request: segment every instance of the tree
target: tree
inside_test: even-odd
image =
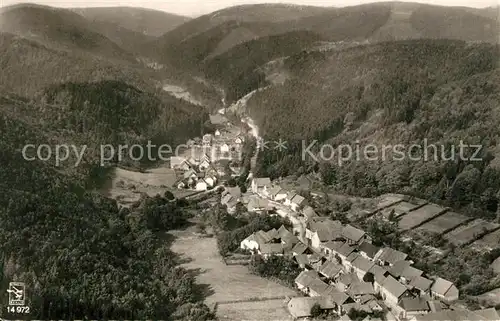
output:
[[[320,304],[319,303],[315,303],[311,308],[310,315],[314,318],[320,317],[322,314],[322,309]]]

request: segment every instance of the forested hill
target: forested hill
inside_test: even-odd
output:
[[[88,82],[106,80],[117,80],[126,82],[143,89],[154,90],[156,84],[153,76],[148,71],[136,66],[120,62],[112,62],[105,58],[84,52],[74,51],[70,52],[53,48],[42,43],[30,40],[14,35],[6,33],[0,33],[0,65],[2,69],[0,76],[0,86],[6,90],[24,96],[29,97],[34,95],[48,86],[68,82]]]
[[[0,11],[0,32],[5,32],[12,33],[25,38],[33,40],[58,49],[75,50],[79,50],[118,60],[124,60],[130,63],[135,61],[134,56],[94,29],[92,23],[81,16],[69,10],[37,5],[24,4],[20,5],[2,8]]]
[[[2,137],[3,142],[21,149],[24,144],[48,144],[52,146],[58,144],[75,145],[79,147],[87,146],[82,163],[77,167],[72,167],[76,160],[74,153],[58,170],[64,169],[66,173],[83,184],[100,178],[103,173],[100,161],[100,145],[111,144],[115,149],[119,145],[141,144],[145,148],[149,141],[156,146],[150,151],[156,156],[156,149],[163,144],[177,145],[200,133],[208,117],[207,111],[202,107],[193,105],[166,94],[146,92],[119,81],[103,81],[94,83],[68,83],[50,86],[29,99],[6,93],[0,93],[2,111],[6,116],[20,124],[26,124],[39,133],[35,142],[16,139],[16,136]],[[130,161],[127,152],[122,159],[122,165],[144,166],[152,163],[145,157],[140,161]],[[54,158],[49,161],[54,164]]]
[[[74,179],[70,180],[43,162],[28,162],[22,158],[19,147],[24,142],[43,142],[40,132],[26,124],[12,118],[2,109],[0,120],[1,149],[0,190],[0,308],[6,312],[8,282],[13,280],[25,282],[28,291],[27,304],[31,309],[31,317],[35,319],[120,319],[213,320],[213,316],[206,306],[200,303],[200,292],[195,283],[194,276],[178,266],[179,260],[168,248],[168,243],[159,237],[161,233],[185,224],[186,215],[182,204],[170,202],[163,198],[145,199],[130,211],[119,210],[115,202],[84,190]]]
[[[248,103],[248,111],[259,126],[260,131],[267,140],[283,139],[288,141],[288,150],[281,153],[271,149],[260,153],[258,175],[275,177],[314,171],[319,172],[325,181],[343,192],[365,196],[372,196],[387,192],[402,192],[416,195],[460,208],[466,207],[470,213],[490,217],[495,216],[500,198],[500,170],[498,138],[500,133],[497,124],[500,117],[500,92],[499,47],[486,44],[469,44],[464,42],[447,40],[420,40],[384,43],[323,52],[304,52],[285,59],[284,68],[292,78],[283,85],[271,87],[253,96]],[[339,165],[337,159],[319,164],[309,157],[302,161],[302,139],[307,147],[316,138],[319,142],[312,151],[317,153],[322,143],[355,145],[359,140],[359,145],[375,144],[380,149],[383,144],[403,144],[408,147],[413,144],[443,144],[446,157],[451,157],[450,145],[458,147],[461,139],[467,144],[481,144],[483,148],[478,156],[482,158],[480,162],[455,160],[451,161],[399,161],[391,158],[372,160],[346,161]],[[465,153],[473,153],[472,148]]]

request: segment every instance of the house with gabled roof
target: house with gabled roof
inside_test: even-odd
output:
[[[209,168],[211,166],[212,162],[211,158],[206,154],[204,154],[201,158],[198,167],[201,170],[205,170]]]
[[[376,264],[372,266],[372,268],[366,273],[373,276],[373,283],[377,281],[380,283],[387,275],[389,275],[388,270],[383,267],[379,265]]]
[[[330,261],[335,259],[335,255],[337,254],[339,249],[344,245],[344,242],[340,241],[329,241],[324,243],[320,243],[320,251],[326,255]]]
[[[329,287],[329,285],[320,279],[318,278],[312,280],[308,287],[308,294],[311,296],[322,296],[324,292],[326,292]]]
[[[222,192],[221,197],[221,204],[226,205],[229,213],[234,213],[236,209],[236,206],[241,200],[242,193],[239,187],[225,187],[225,190]]]
[[[292,254],[295,255],[307,254],[311,254],[313,253],[312,251],[306,244],[299,242],[292,248]]]
[[[365,232],[362,230],[356,228],[351,225],[348,224],[343,227],[342,233],[342,237],[345,239],[347,243],[351,245],[355,245],[360,244],[368,238]]]
[[[247,210],[250,212],[262,212],[271,209],[270,205],[268,201],[268,200],[252,195],[249,199],[249,201],[247,205]]]
[[[354,273],[345,273],[340,275],[337,279],[335,283],[336,286],[339,291],[344,292],[347,290],[352,283],[360,281],[356,274]]]
[[[274,255],[277,256],[282,256],[284,253],[283,245],[280,243],[266,243],[259,246],[258,252],[262,257],[267,258]]]
[[[345,270],[350,272],[355,273],[355,271],[352,265],[352,262],[357,259],[360,255],[359,253],[353,251],[351,254],[350,253],[344,261],[343,259],[341,264],[342,264]]]
[[[309,260],[307,255],[305,254],[301,254],[297,255],[294,255],[293,258],[302,270],[303,269],[310,268],[309,265]]]
[[[366,241],[363,241],[357,248],[359,253],[364,257],[368,259],[373,261],[378,252],[381,251],[381,248],[370,243]]]
[[[270,178],[266,177],[264,178],[254,178],[252,179],[251,188],[252,192],[256,194],[262,194],[267,193],[267,190],[271,188],[271,182]]]
[[[290,206],[292,209],[292,210],[297,212],[303,208],[307,205],[307,200],[302,196],[298,194],[296,194],[290,201]]]
[[[244,250],[257,251],[259,250],[261,246],[268,243],[272,241],[272,239],[267,232],[265,232],[261,230],[259,230],[259,231],[252,234],[243,240],[240,244],[240,248]]]
[[[171,156],[170,159],[170,168],[175,169],[185,170],[189,170],[192,166],[186,159],[185,157],[173,156]]]
[[[321,311],[328,311],[336,309],[336,305],[329,297],[294,297],[287,303],[287,307],[289,312],[295,320],[308,318],[312,316],[311,311],[314,306],[319,306]]]
[[[458,300],[459,296],[459,291],[457,287],[451,282],[442,278],[438,277],[434,282],[431,287],[430,291],[432,296],[443,300],[449,302],[456,300]]]
[[[400,279],[400,280],[402,283],[407,285],[408,284],[415,278],[421,276],[423,273],[423,271],[416,268],[412,266],[409,266],[405,268],[401,274]]]
[[[423,315],[431,312],[428,302],[425,298],[417,297],[405,297],[407,298],[402,298],[399,304],[399,317],[402,319],[409,319],[415,316],[419,315]]]
[[[407,258],[408,254],[393,249],[389,247],[386,247],[379,251],[376,256],[375,259],[379,264],[387,266],[391,266],[395,264],[396,262],[403,261]]]
[[[318,217],[317,213],[314,210],[311,206],[307,205],[303,208],[302,212],[303,216],[307,219],[305,220],[310,220],[314,218],[314,217]]]
[[[375,293],[372,283],[368,282],[358,281],[357,282],[353,282],[348,288],[346,292],[348,295],[356,301],[359,302],[360,297],[361,297],[368,294],[369,295],[374,295]]]
[[[309,263],[309,264],[314,270],[318,271],[326,260],[321,254],[317,253],[315,253],[308,255]]]
[[[352,268],[354,269],[354,273],[356,273],[361,281],[364,277],[368,272],[375,264],[375,263],[371,261],[360,255],[358,255],[351,263]]]
[[[414,290],[418,295],[422,296],[423,295],[430,294],[430,289],[432,285],[433,281],[422,276],[417,276],[411,280],[409,284],[413,291]]]
[[[389,275],[384,279],[380,281],[375,281],[374,285],[375,289],[382,297],[385,303],[390,307],[396,309],[398,305],[399,300],[404,297],[412,297],[406,286],[398,281],[393,277]]]
[[[311,242],[311,246],[316,249],[321,249],[321,243],[338,240],[341,236],[343,226],[340,221],[335,221],[328,219],[318,219],[314,219],[307,223],[306,230],[306,236]]]
[[[346,261],[348,256],[352,254],[355,250],[355,248],[346,243],[344,243],[339,249],[336,254],[338,255],[342,262],[343,265],[344,263],[344,261]]]
[[[277,185],[270,188],[267,194],[270,199],[277,202],[281,202],[285,200],[287,193],[285,190],[280,187],[280,186]]]
[[[311,283],[315,280],[320,280],[320,278],[316,271],[312,270],[305,270],[300,273],[295,280],[296,285],[299,290],[306,294],[309,294],[309,287]]]
[[[343,271],[342,266],[334,262],[330,261],[326,261],[321,267],[318,272],[325,277],[332,280],[337,278],[342,272]]]

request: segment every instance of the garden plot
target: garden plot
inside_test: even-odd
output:
[[[497,230],[491,233],[490,233],[479,239],[473,243],[473,246],[479,249],[483,249],[490,250],[497,248],[500,246],[500,230]]]
[[[457,246],[467,244],[475,240],[488,231],[496,229],[500,225],[491,223],[481,219],[477,219],[464,226],[458,227],[457,229],[453,230],[445,235],[445,238],[450,242]]]
[[[396,217],[398,217],[415,209],[419,207],[419,205],[417,205],[404,201],[397,203],[386,208],[381,211],[382,215],[387,218],[389,217],[392,211],[394,211],[395,218]]]
[[[430,219],[437,216],[446,211],[446,208],[444,208],[435,204],[428,204],[415,210],[401,216],[401,218],[398,224],[400,230],[406,230],[417,227],[421,224]]]
[[[462,214],[454,212],[447,212],[444,214],[439,216],[424,224],[417,229],[423,230],[434,233],[441,234],[445,233],[452,230],[472,219]]]
[[[401,201],[404,200],[404,196],[403,195],[393,194],[386,194],[381,196],[377,205],[378,210],[379,209],[383,209]]]

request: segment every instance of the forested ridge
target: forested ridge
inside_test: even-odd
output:
[[[0,304],[2,311],[6,311],[7,290],[8,282],[13,280],[25,282],[27,289],[27,305],[31,307],[31,319],[116,319],[211,320],[215,318],[207,307],[200,303],[201,291],[195,283],[194,275],[178,266],[180,260],[169,249],[169,241],[163,236],[168,230],[185,226],[188,215],[184,204],[161,197],[143,199],[129,210],[118,208],[116,202],[85,189],[76,177],[63,174],[47,162],[28,162],[22,158],[20,151],[23,142],[46,143],[43,133],[18,119],[14,119],[3,111],[0,123],[1,141],[0,200]]]
[[[260,131],[266,140],[284,139],[288,141],[287,151],[266,150],[259,154],[258,175],[275,177],[310,172],[317,172],[326,183],[334,186],[341,192],[368,197],[388,192],[401,192],[418,196],[464,210],[472,215],[493,218],[497,215],[500,185],[500,172],[498,166],[498,147],[499,92],[498,47],[486,44],[470,44],[458,41],[442,40],[415,40],[356,47],[340,51],[301,53],[287,59],[284,66],[296,76],[281,86],[274,86],[253,96],[248,103],[248,111],[259,126]],[[302,160],[302,139],[309,145],[314,139],[320,142],[312,150],[317,153],[321,144],[361,146],[391,144],[435,144],[444,146],[445,157],[450,157],[452,145],[457,149],[462,139],[466,144],[483,146],[478,156],[482,161],[461,160],[457,157],[453,160],[432,160],[425,161],[367,160],[353,160],[338,164],[336,160],[317,162],[309,158]],[[474,150],[468,149],[466,156],[471,157]]]

